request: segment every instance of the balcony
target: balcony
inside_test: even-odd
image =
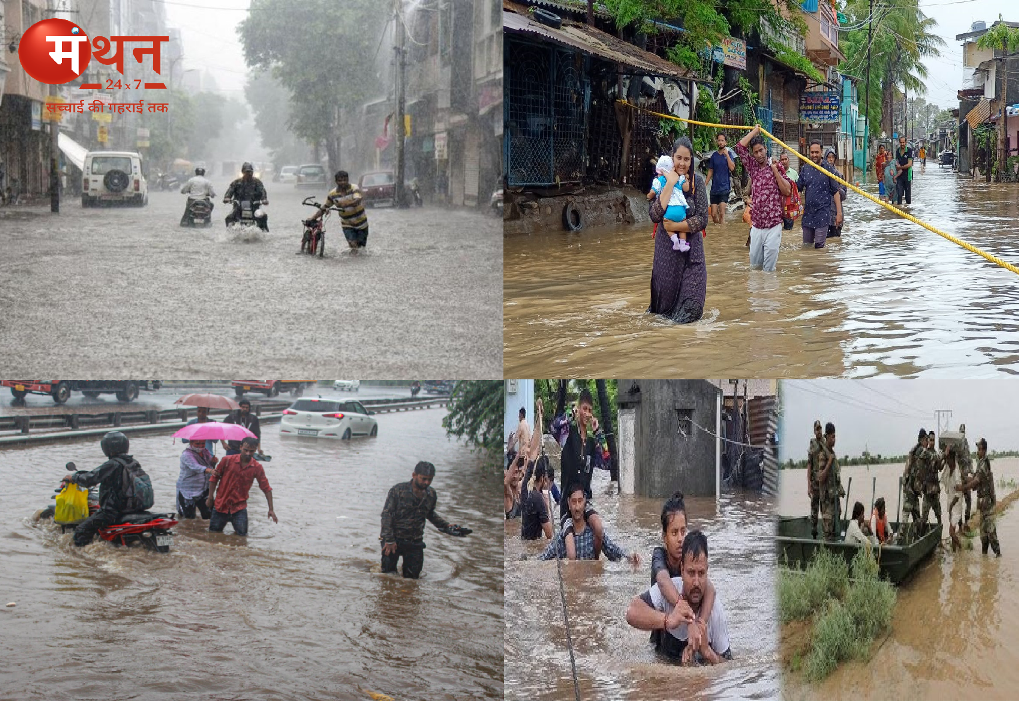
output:
[[[769,47],[776,50],[781,47],[785,47],[790,49],[795,53],[799,55],[805,55],[806,51],[805,43],[803,37],[798,34],[787,35],[783,35],[773,28],[770,25],[766,20],[762,18],[761,23],[760,35],[763,43]]]
[[[838,24],[834,9],[828,0],[822,0],[813,3],[810,7],[817,7],[816,11],[811,12],[807,11],[808,3],[804,2],[803,6],[808,28],[808,32],[805,38],[806,56],[819,65],[835,66],[845,59],[838,46]]]

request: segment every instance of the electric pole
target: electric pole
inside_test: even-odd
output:
[[[867,158],[868,154],[868,144],[871,132],[870,129],[869,96],[871,55],[872,31],[873,17],[873,0],[870,0],[870,12],[868,26],[867,72],[866,77],[866,91],[864,104],[866,111],[866,128],[864,136],[864,147],[863,162],[864,174],[863,183],[867,184],[867,176],[869,171]]]
[[[396,153],[395,198],[398,207],[406,206],[404,198],[404,179],[405,173],[404,152],[405,130],[405,51],[404,47],[405,35],[405,27],[401,4],[401,0],[395,0],[396,64],[397,103],[396,124]]]

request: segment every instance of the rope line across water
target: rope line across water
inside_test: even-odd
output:
[[[877,198],[848,182],[837,175],[824,171],[830,177],[868,199],[896,214],[916,224],[1009,271],[1019,275],[1019,267],[980,249],[909,214],[884,201]],[[657,117],[700,126],[727,129],[735,129],[752,130],[753,126],[709,123],[682,118],[649,110],[624,100],[618,100],[619,103],[636,110],[642,111]],[[804,163],[813,167],[817,167],[811,160],[790,147],[765,129],[761,128],[761,133],[772,139],[784,148],[798,157]]]

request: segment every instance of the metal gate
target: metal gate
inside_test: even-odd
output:
[[[542,185],[580,181],[586,171],[586,141],[588,108],[590,101],[590,88],[585,69],[585,57],[581,54],[550,46],[510,40],[505,42],[506,52],[504,149],[509,186]]]

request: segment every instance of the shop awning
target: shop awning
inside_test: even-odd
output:
[[[643,50],[596,28],[564,19],[559,29],[534,21],[526,16],[527,7],[504,1],[503,6],[504,31],[508,33],[532,35],[635,69],[641,73],[679,80],[688,80],[694,77],[689,71],[654,54]]]
[[[986,121],[990,115],[990,101],[986,98],[982,98],[980,102],[968,113],[965,118],[971,129],[975,129],[980,124]]]

